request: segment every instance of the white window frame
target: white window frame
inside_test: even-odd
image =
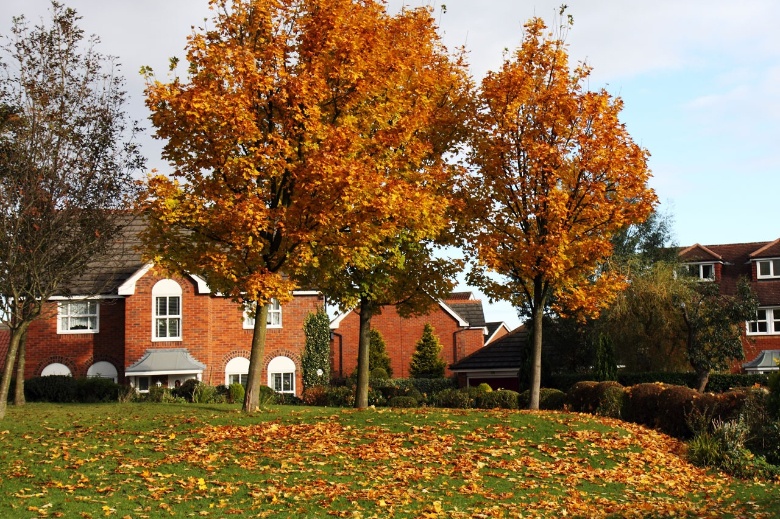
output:
[[[757,279],[763,279],[780,278],[780,259],[775,258],[769,259],[756,260],[756,271]],[[769,274],[762,274],[761,269],[762,265],[768,266]]]
[[[183,319],[182,290],[179,284],[175,281],[171,279],[164,279],[157,282],[154,286],[152,292],[152,342],[159,342],[182,341],[183,333]],[[171,321],[178,321],[178,335],[174,336],[167,335],[163,336],[158,335],[158,321],[164,320],[166,324],[166,334],[170,332],[170,325]],[[174,298],[178,299],[178,314],[167,313],[170,311],[170,301]],[[165,299],[166,315],[158,314],[158,300]]]
[[[758,309],[756,319],[746,323],[746,334],[751,336],[760,335],[780,335],[780,307],[764,307]],[[760,331],[760,326],[763,322],[765,329],[764,331]],[[763,314],[763,319],[758,318]]]
[[[267,323],[267,329],[278,328],[282,328],[282,308],[277,298],[272,298],[269,304]],[[255,318],[251,315],[255,306],[253,303],[252,310],[243,310],[243,329],[254,329]]]
[[[92,334],[99,333],[99,302],[95,300],[66,301],[58,302],[57,334]],[[94,318],[94,328],[74,328],[70,320],[87,318],[89,323],[90,318]],[[84,305],[87,305],[88,313],[75,313],[70,310],[77,305]],[[67,320],[70,324],[66,327],[63,326],[63,320]],[[89,311],[91,305],[94,305],[94,312]]]
[[[704,263],[690,263],[686,264],[686,272],[690,275],[696,278],[701,281],[715,281],[715,264],[711,262],[706,262]],[[705,276],[705,269],[709,268],[711,276]]]
[[[88,368],[87,375],[88,378],[105,378],[111,380],[116,383],[118,380],[118,372],[116,368],[112,363],[105,361],[100,361],[95,363],[94,363]]]
[[[294,361],[288,357],[284,356],[278,356],[271,360],[267,367],[268,375],[268,386],[278,393],[289,394],[296,394],[296,367]]]
[[[245,386],[248,379],[249,360],[244,357],[235,357],[226,364],[225,371],[225,384],[228,386],[233,383],[240,383]]]

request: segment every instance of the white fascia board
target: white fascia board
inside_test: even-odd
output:
[[[127,296],[134,295],[137,281],[150,271],[154,264],[150,262],[139,269],[122,284],[117,288],[117,296]],[[211,292],[210,288],[205,280],[200,276],[193,274],[186,274],[197,283],[197,294],[207,294]]]
[[[117,299],[121,299],[122,297],[118,295],[77,295],[73,296],[53,296],[49,298],[49,301],[77,301],[96,300]]]
[[[149,262],[142,267],[138,270],[126,280],[123,284],[118,287],[117,292],[118,296],[125,296],[134,295],[137,281],[143,277],[152,267],[153,263]]]
[[[295,290],[293,291],[292,292],[293,296],[317,296],[321,295],[321,292],[316,290]]]
[[[335,318],[330,322],[330,329],[333,330],[338,329],[342,320],[354,310],[354,308],[346,311],[342,313]]]
[[[203,370],[193,370],[175,371],[165,370],[163,371],[149,371],[125,373],[125,377],[151,376],[166,375],[184,375],[193,374],[197,375],[203,373]]]

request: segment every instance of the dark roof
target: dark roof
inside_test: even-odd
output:
[[[706,250],[721,259],[717,260],[713,256],[709,256],[711,261],[722,261],[722,267],[720,285],[721,294],[735,294],[738,280],[743,277],[749,280],[753,279],[753,267],[751,260],[770,257],[780,257],[780,239],[772,242],[758,242],[710,245],[702,246],[698,244],[687,248],[681,249],[679,254],[682,261],[688,262],[699,261],[708,261],[701,251]],[[751,285],[757,296],[761,306],[780,305],[780,278],[774,279],[751,280]]]
[[[449,300],[444,302],[448,306],[466,321],[472,327],[482,327],[486,325],[483,306],[481,301],[477,300],[467,300],[463,301]]]
[[[457,300],[469,300],[473,299],[473,293],[468,291],[461,291],[459,292],[452,292],[446,299],[446,301]]]
[[[521,326],[510,333],[487,345],[450,366],[451,371],[477,371],[495,369],[520,369],[522,362],[522,357],[521,353],[528,340],[529,333],[525,327]]]
[[[106,256],[90,262],[81,275],[74,279],[56,295],[75,295],[116,294],[118,287],[144,265],[141,259],[139,234],[145,227],[143,218],[135,215],[127,215],[118,222],[122,227],[121,231],[112,243]]]

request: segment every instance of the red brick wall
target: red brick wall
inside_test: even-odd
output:
[[[384,307],[380,314],[373,316],[371,323],[372,329],[378,330],[386,343],[387,352],[391,359],[392,377],[397,378],[408,378],[409,368],[416,344],[421,338],[425,324],[431,324],[442,345],[442,359],[449,365],[483,346],[483,329],[461,329],[454,318],[437,304],[429,315],[406,318],[402,318],[393,306]],[[343,318],[334,333],[332,344],[332,376],[350,376],[356,369],[359,337],[359,314],[353,310]],[[445,375],[452,376],[451,372],[447,369]]]
[[[153,269],[137,281],[134,294],[125,298],[100,300],[99,334],[57,334],[56,303],[49,304],[47,317],[34,321],[28,332],[26,378],[38,376],[46,365],[57,362],[67,365],[75,377],[85,376],[90,365],[99,361],[110,361],[119,371],[120,382],[124,382],[124,370],[137,361],[150,349],[163,348],[187,348],[193,357],[207,366],[203,374],[203,381],[212,385],[225,384],[225,368],[228,361],[239,356],[249,358],[253,330],[243,328],[243,311],[239,305],[228,299],[207,294],[197,294],[197,284],[189,277],[172,276],[182,289],[182,340],[152,341],[152,287],[165,276]],[[299,395],[302,390],[302,373],[300,360],[305,344],[303,321],[310,312],[316,312],[323,304],[321,296],[314,295],[297,295],[289,302],[282,305],[282,328],[268,328],[262,384],[268,383],[265,368],[274,357],[285,354],[296,363],[296,390]],[[8,331],[0,335],[0,347],[3,351],[0,364],[4,362]]]

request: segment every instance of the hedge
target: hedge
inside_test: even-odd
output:
[[[696,374],[691,372],[619,372],[617,378],[619,383],[626,387],[647,383],[659,383],[696,388]],[[710,377],[705,391],[709,392],[720,393],[729,391],[735,388],[751,387],[756,385],[767,386],[769,375],[747,374],[713,373]],[[569,374],[558,374],[549,376],[543,381],[545,387],[555,388],[567,393],[577,382],[595,380],[595,375],[591,373],[571,373]]]

